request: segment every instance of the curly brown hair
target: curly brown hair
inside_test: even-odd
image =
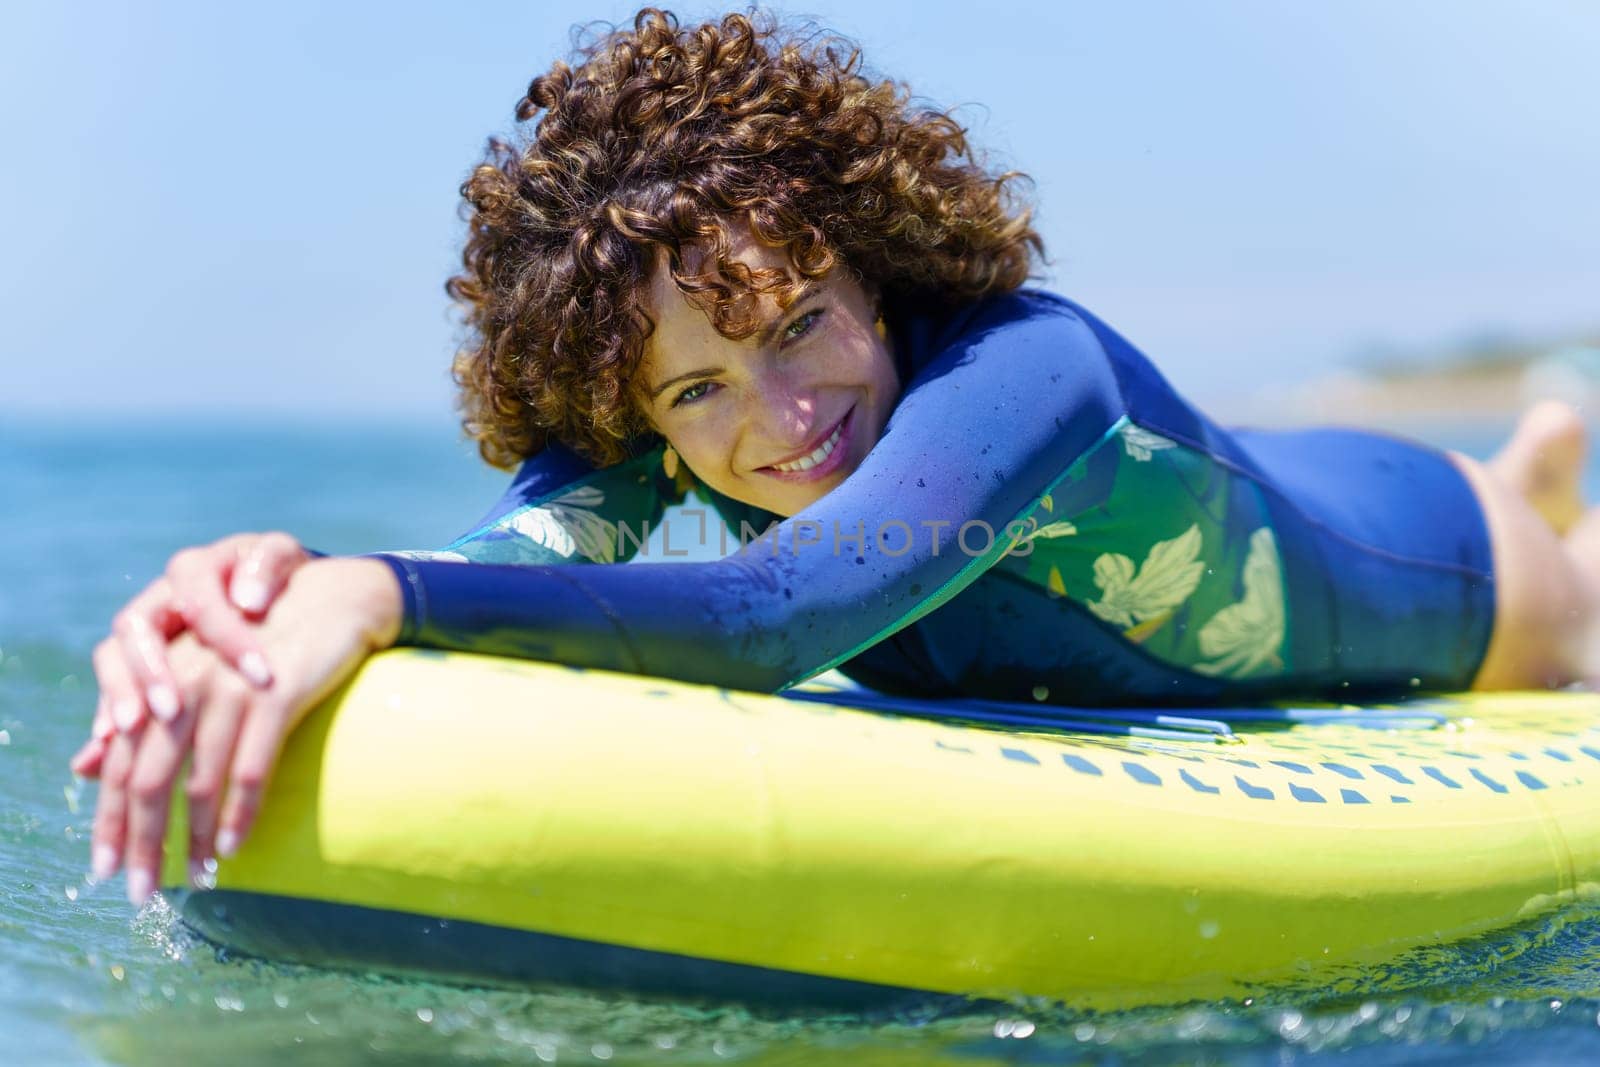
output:
[[[461,187],[469,230],[461,273],[448,280],[446,291],[463,307],[468,339],[453,361],[465,429],[489,464],[509,468],[557,439],[602,467],[620,461],[649,429],[636,372],[653,324],[644,307],[650,274],[663,257],[679,290],[707,312],[720,333],[735,340],[750,335],[758,296],[769,292],[786,308],[800,281],[779,270],[753,271],[729,255],[731,228],[742,226],[772,248],[784,248],[797,275],[817,279],[842,264],[891,300],[967,300],[1021,286],[1043,244],[1009,185],[1020,173],[989,174],[969,146],[963,128],[945,112],[915,108],[904,84],[865,77],[858,47],[815,30],[787,31],[769,17],[732,14],[685,31],[669,12],[646,7],[627,31],[611,28],[533,80],[515,112],[520,123],[539,117],[530,140],[490,139],[484,159]],[[686,273],[684,251],[704,251],[701,273]]]

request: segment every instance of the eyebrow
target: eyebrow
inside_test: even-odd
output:
[[[719,368],[701,368],[675,377],[657,386],[650,394],[652,402],[659,398],[660,394],[675,384],[682,381],[703,376],[709,376],[715,374]]]
[[[808,279],[799,286],[788,307],[782,310],[778,316],[761,331],[760,340],[761,347],[767,345],[782,328],[791,311],[802,302],[818,293],[820,288]],[[649,393],[652,403],[665,391],[678,382],[717,374],[720,368],[706,367],[681,374],[658,385]]]

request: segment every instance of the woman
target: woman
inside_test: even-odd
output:
[[[1568,409],[1538,409],[1491,468],[1388,437],[1349,431],[1224,432],[1179,398],[1135,349],[1081,306],[1023,286],[1041,242],[998,178],[983,172],[948,117],[911,111],[901,90],[860,77],[855,59],[754,27],[741,15],[681,32],[670,15],[646,9],[636,22],[534,80],[517,116],[540,119],[528,144],[497,144],[462,189],[472,211],[464,272],[449,283],[474,331],[456,366],[470,431],[491,463],[522,468],[489,518],[443,552],[315,560],[285,536],[242,537],[177,555],[165,576],[126,608],[95,658],[103,695],[94,734],[74,768],[103,778],[92,865],[99,878],[126,864],[130,899],[142,902],[154,886],[171,785],[188,755],[192,866],[239,847],[286,731],[372,651],[400,643],[485,651],[772,691],[836,665],[866,684],[895,691],[1070,703],[1237,701],[1291,695],[1564,684],[1597,671],[1590,631],[1600,611],[1600,512],[1578,520],[1582,430]],[[716,562],[574,567],[640,556],[647,529],[694,482],[736,537]]]

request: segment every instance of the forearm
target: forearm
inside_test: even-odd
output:
[[[717,564],[648,564],[625,567],[527,567],[386,558],[402,598],[404,622],[396,643],[517,657],[763,691],[779,689],[796,669],[795,657],[783,639],[784,626],[738,610],[737,605],[759,606],[746,597],[716,595],[714,589],[729,585],[726,569]],[[697,572],[693,582],[684,582],[690,569]]]

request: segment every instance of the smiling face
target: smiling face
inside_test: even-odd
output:
[[[797,513],[836,487],[858,467],[880,436],[898,397],[899,383],[888,339],[877,327],[874,297],[843,268],[812,282],[785,310],[771,294],[759,297],[755,334],[738,341],[720,335],[707,315],[679,292],[664,265],[658,265],[650,283],[649,312],[656,325],[640,364],[647,416],[700,482],[727,496],[785,517]],[[788,268],[784,253],[749,240],[734,246],[734,256],[752,268]]]

